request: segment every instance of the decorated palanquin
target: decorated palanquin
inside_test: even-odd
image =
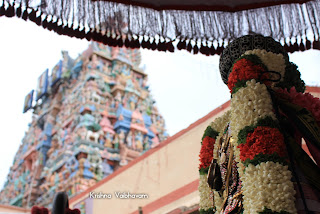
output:
[[[62,60],[48,74],[48,68],[39,78],[37,92],[35,98],[36,104],[33,105],[33,90],[25,97],[24,112],[33,109],[32,120],[16,155],[3,189],[0,193],[0,203],[25,207],[42,206],[50,208],[54,195],[58,192],[66,192],[70,197],[80,193],[112,173],[119,168],[157,145],[168,137],[166,131],[163,117],[156,108],[147,83],[147,74],[140,68],[141,56],[139,49],[133,49],[110,47],[97,43],[93,43],[76,60],[72,59],[67,52],[62,51]]]
[[[305,83],[301,80],[297,66],[290,62],[287,53],[280,43],[275,41],[271,38],[258,35],[247,35],[239,38],[230,43],[223,52],[220,59],[220,71],[223,80],[230,90],[231,96],[231,103],[230,110],[220,117],[215,119],[207,128],[204,133],[201,144],[199,173],[200,177],[199,189],[200,197],[200,213],[245,213],[249,214],[260,213],[311,213],[315,214],[320,212],[320,100],[305,92]],[[311,157],[301,148],[302,140],[304,140],[311,154]]]

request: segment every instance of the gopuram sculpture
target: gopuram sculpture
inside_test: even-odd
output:
[[[215,119],[207,128],[204,133],[201,144],[199,173],[200,177],[199,189],[200,197],[200,213],[219,213],[224,214],[231,213],[262,214],[267,213],[282,214],[305,213],[320,214],[320,100],[305,92],[305,84],[301,79],[297,66],[290,62],[288,55],[280,43],[275,41],[270,37],[266,37],[259,35],[247,35],[232,41],[223,52],[220,58],[220,72],[223,80],[230,90],[231,96],[230,110],[220,117]],[[312,156],[312,160],[301,146],[303,138]]]
[[[120,167],[129,163],[152,147],[154,140],[164,140],[168,137],[161,115],[157,112],[148,111],[146,110],[156,108],[147,83],[147,74],[140,68],[141,56],[139,49],[131,49],[110,47],[93,42],[75,61],[64,50],[62,60],[50,71],[46,70],[39,78],[36,97],[32,90],[26,97],[24,104],[24,111],[33,110],[33,117],[28,129],[16,154],[5,184],[0,194],[0,203],[24,207],[41,206],[50,208],[52,200],[56,192],[63,191],[70,197],[80,193],[112,173]],[[141,110],[140,103],[145,103],[145,110]],[[151,120],[151,118],[157,118],[156,122]]]

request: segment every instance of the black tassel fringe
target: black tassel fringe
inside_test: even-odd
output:
[[[100,31],[93,30],[86,32],[84,28],[80,30],[79,27],[74,30],[73,24],[70,26],[64,23],[58,24],[58,21],[53,21],[53,17],[48,21],[48,16],[47,14],[43,20],[43,13],[31,8],[23,9],[21,4],[15,8],[16,6],[9,4],[6,9],[4,3],[0,8],[0,16],[12,17],[16,16],[25,20],[29,19],[29,20],[46,29],[55,31],[58,35],[65,35],[81,39],[85,38],[89,41],[93,40],[114,47],[141,48],[140,47],[151,50],[174,52],[175,48],[172,41],[167,41],[163,39],[163,41],[157,41],[153,38],[149,36],[147,38],[143,38],[140,43],[139,37],[134,38],[131,36],[124,39],[122,36],[110,37],[112,36],[102,35]],[[200,47],[196,44],[193,46],[190,39],[180,39],[176,46],[176,49],[181,50],[186,50],[191,53],[196,54],[200,53],[207,56],[214,55],[220,55],[224,49],[224,43],[220,44],[216,47],[214,46],[212,40],[210,46],[207,41],[201,41]],[[320,50],[320,41],[315,39],[312,42],[307,39],[298,41],[295,37],[295,39],[291,39],[288,43],[284,41],[284,49],[289,53],[300,51],[304,51],[312,49]],[[292,44],[291,40],[295,40],[295,44]]]

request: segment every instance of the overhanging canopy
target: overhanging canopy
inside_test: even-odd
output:
[[[0,14],[9,17],[18,16],[25,20],[29,19],[38,25],[63,35],[97,41],[112,46],[123,46],[135,48],[141,47],[161,51],[174,51],[174,45],[179,49],[186,49],[191,52],[196,53],[200,52],[207,55],[220,54],[224,46],[233,39],[247,34],[254,33],[272,37],[282,42],[289,52],[300,51],[311,48],[319,49],[320,5],[320,0],[307,1],[299,0],[217,0],[213,1],[199,0],[117,0],[109,1],[75,0],[1,0]]]
[[[121,3],[129,5],[134,5],[149,8],[160,11],[161,10],[178,10],[201,11],[224,11],[233,12],[243,10],[253,9],[258,8],[283,4],[298,3],[302,4],[307,2],[311,0],[249,0],[205,0],[154,0],[156,1],[148,0],[101,0],[105,1]],[[91,0],[96,1],[98,0]]]

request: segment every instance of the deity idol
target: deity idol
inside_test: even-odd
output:
[[[245,213],[249,214],[262,213],[300,213],[320,213],[320,170],[319,166],[320,162],[320,100],[308,93],[304,93],[305,85],[296,66],[290,62],[288,55],[280,43],[275,41],[270,37],[264,37],[260,35],[248,35],[234,40],[223,52],[220,59],[220,70],[222,78],[230,90],[231,94],[230,110],[207,127],[203,136],[201,145],[199,170],[200,174],[199,190],[200,194],[200,213]],[[313,161],[301,147],[302,138],[304,139],[313,158]]]
[[[90,62],[89,62],[87,67],[90,69],[102,71],[103,65],[101,61],[100,62],[96,54],[93,54],[91,58]]]

